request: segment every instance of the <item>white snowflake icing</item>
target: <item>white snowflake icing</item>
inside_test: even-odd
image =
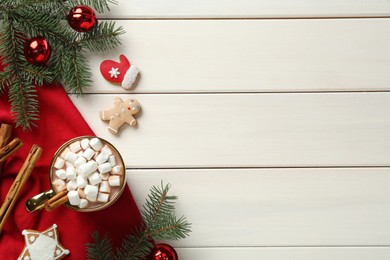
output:
[[[115,68],[113,66],[109,72],[111,78],[118,78],[118,75],[122,73],[119,72],[119,68]]]

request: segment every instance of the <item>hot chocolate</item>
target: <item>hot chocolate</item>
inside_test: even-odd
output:
[[[103,207],[110,202],[119,196],[124,185],[125,177],[125,171],[123,161],[119,153],[114,147],[104,140],[96,137],[81,137],[72,140],[64,145],[58,152],[51,166],[51,177],[53,190],[57,193],[64,190],[68,190],[68,205],[73,208],[87,211]]]

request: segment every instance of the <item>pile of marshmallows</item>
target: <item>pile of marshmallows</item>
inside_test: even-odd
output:
[[[100,139],[96,138],[85,138],[79,141],[76,141],[70,144],[61,155],[63,157],[58,157],[54,163],[55,175],[59,178],[52,182],[57,192],[67,189],[68,191],[67,195],[70,204],[82,208],[87,208],[90,202],[99,202],[104,203],[108,202],[110,195],[111,187],[119,187],[121,184],[121,165],[117,165],[116,158],[111,149],[107,145],[103,145]]]

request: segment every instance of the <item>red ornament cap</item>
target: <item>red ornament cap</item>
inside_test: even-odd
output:
[[[100,68],[101,73],[104,78],[108,81],[115,84],[119,84],[125,89],[130,89],[135,81],[139,71],[138,67],[130,64],[130,62],[125,55],[120,55],[119,58],[120,61],[118,62],[111,60],[106,60],[101,63]]]
[[[24,47],[24,54],[27,61],[32,64],[41,65],[45,64],[49,59],[51,55],[51,49],[48,42],[45,38],[41,36],[37,36],[27,40]]]
[[[77,6],[76,6],[71,9],[67,16],[67,20],[69,24],[75,31],[82,32],[87,32],[91,30],[96,25],[97,21],[96,15],[94,11],[90,7],[81,5]]]
[[[150,256],[149,254],[148,260],[178,260],[178,256],[174,248],[167,244],[161,243],[160,244],[156,244],[152,250]]]

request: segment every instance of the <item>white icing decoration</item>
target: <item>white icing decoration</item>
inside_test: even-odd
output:
[[[120,69],[118,68],[113,68],[113,66],[109,72],[110,76],[110,78],[118,78],[118,75],[121,74],[118,70]]]
[[[22,234],[25,236],[26,245],[21,255],[18,259],[29,260],[54,260],[58,259],[65,254],[70,254],[69,250],[66,249],[59,245],[55,231],[57,225],[53,224],[51,228],[43,232],[23,230]],[[27,253],[30,257],[26,256]]]

